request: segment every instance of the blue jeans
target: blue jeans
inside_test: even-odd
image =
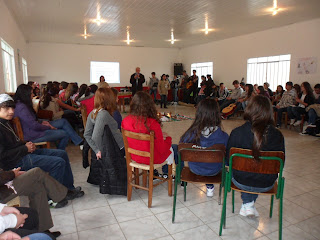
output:
[[[53,239],[46,234],[44,233],[36,233],[26,236],[29,237],[30,240],[51,240]]]
[[[49,173],[49,174],[63,185],[69,189],[74,189],[74,184],[73,186],[74,181],[72,172],[68,156],[66,151],[58,149],[36,149],[33,153],[29,154],[22,158],[20,162],[18,163],[17,167],[21,167],[24,172],[33,168],[38,167],[44,171]]]
[[[154,95],[154,101],[156,101],[157,89],[153,89],[151,87],[149,93],[152,97],[152,92]]]
[[[44,136],[37,139],[33,140],[34,143],[47,141],[48,142],[52,142],[59,141],[58,145],[57,146],[58,149],[65,150],[66,146],[68,145],[69,139],[70,138],[75,145],[79,145],[82,141],[82,138],[76,133],[67,120],[62,118],[62,119],[51,121],[50,124],[57,129],[55,130],[50,129],[45,131],[45,135]]]
[[[271,187],[261,188],[244,185],[238,182],[233,178],[232,177],[232,181],[237,188],[247,191],[254,192],[262,193],[260,192],[266,192],[273,188],[274,185],[270,186]],[[241,198],[243,202],[243,204],[249,203],[253,201],[255,202],[258,197],[258,194],[253,194],[241,192]]]
[[[316,123],[317,115],[315,110],[313,109],[309,109],[308,114],[308,119],[309,117],[308,124],[310,124],[315,125]]]

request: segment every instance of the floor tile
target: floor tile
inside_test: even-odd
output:
[[[208,226],[204,225],[205,226],[202,226],[190,229],[183,232],[178,233],[173,235],[173,238],[176,240],[181,240],[190,239],[190,236],[192,236],[192,239],[210,240],[215,239],[220,239],[218,235],[211,230]]]
[[[99,239],[100,240],[125,240],[124,234],[122,232],[119,225],[118,224],[114,224],[112,225],[106,226],[92,229],[84,231],[80,231],[79,234],[79,240]]]
[[[196,227],[203,225],[205,224],[187,208],[176,209],[175,221],[176,222],[172,223],[172,212],[168,212],[157,214],[156,216],[163,225],[168,231],[171,235],[172,234],[180,232]]]
[[[226,219],[226,229],[223,229],[221,238],[225,240],[234,239],[240,240],[244,240],[255,239],[263,236],[263,234],[245,221],[239,216],[234,216]],[[220,222],[221,221],[217,221],[212,223],[206,224],[217,234],[219,234]]]
[[[125,235],[126,239],[131,240],[148,240],[155,239],[169,235],[168,234],[168,233],[155,216],[147,216],[149,217],[144,217],[137,219],[125,222],[120,223],[120,226]]]
[[[320,239],[320,215],[319,215],[315,217],[310,218],[297,224],[295,225],[300,228],[306,232],[314,236],[315,237]]]
[[[320,214],[320,197],[317,197],[309,193],[306,193],[304,194],[290,198],[288,199],[300,206],[316,214]]]
[[[101,194],[94,194],[90,193],[92,194],[86,194],[81,198],[73,200],[73,207],[74,211],[80,211],[88,209],[91,209],[99,207],[106,207],[109,205],[108,202],[105,197]]]
[[[293,225],[283,229],[283,235],[282,239],[285,240],[313,240],[317,239],[308,233]],[[277,231],[266,236],[272,240],[278,240],[279,238],[279,232]]]
[[[77,232],[77,230],[74,213],[68,213],[60,215],[54,216],[53,217],[54,227],[49,230],[51,231],[60,231],[63,235]]]
[[[59,238],[59,240],[79,240],[78,235],[77,233],[73,233],[71,234],[62,234]]]
[[[110,206],[118,222],[122,222],[140,218],[143,217],[153,215],[150,209],[148,209],[145,203],[140,199],[141,200],[134,200],[132,201],[119,204],[112,205]]]
[[[86,230],[90,229],[109,225],[113,224],[117,222],[109,206],[105,206],[107,207],[103,207],[91,209],[80,211],[75,212],[76,223],[79,230]]]

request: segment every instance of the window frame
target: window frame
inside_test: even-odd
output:
[[[5,86],[5,91],[8,92],[15,92],[17,87],[16,72],[15,67],[14,50],[4,39],[0,38],[1,45],[3,66],[3,70]],[[7,71],[7,68],[11,68],[9,69]]]
[[[28,75],[27,66],[27,62],[22,56],[22,62],[21,60],[23,75],[23,81],[26,85],[28,82]]]
[[[200,88],[201,80],[201,76],[204,75],[211,74],[212,80],[213,78],[213,62],[201,62],[197,63],[192,63],[191,66],[190,76],[192,76],[193,72],[193,70],[196,70],[196,73],[199,79],[198,84],[198,88]],[[204,71],[205,68],[207,68],[207,71]]]

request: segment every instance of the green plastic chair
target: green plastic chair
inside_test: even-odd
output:
[[[178,164],[176,168],[176,173],[174,191],[174,196],[173,209],[172,222],[173,224],[175,219],[175,215],[177,192],[177,186],[184,180],[184,201],[186,201],[186,182],[196,183],[215,184],[220,184],[219,193],[219,204],[221,204],[221,196],[222,188],[224,184],[225,174],[225,146],[222,144],[216,144],[211,147],[207,148],[201,148],[197,147],[193,144],[180,143],[178,147],[178,157]],[[195,174],[190,171],[188,167],[184,167],[180,173],[182,159],[184,162],[192,162],[215,163],[222,163],[222,171],[218,175],[214,176],[200,176]]]
[[[285,181],[285,177],[282,177],[285,156],[283,152],[278,151],[260,152],[260,161],[258,162],[254,160],[251,150],[236,148],[230,148],[230,154],[229,169],[226,173],[223,207],[222,210],[220,223],[219,236],[223,235],[222,234],[222,227],[226,229],[226,213],[227,193],[232,190],[232,211],[234,214],[234,191],[244,192],[249,193],[263,195],[270,195],[271,197],[269,217],[272,218],[274,196],[280,201],[279,210],[279,239],[282,240],[282,225],[283,203],[283,193]],[[261,192],[263,193],[245,191],[238,188],[232,183],[232,170],[237,170],[247,172],[257,173],[264,174],[279,174],[278,179],[275,183],[273,188],[267,192]]]

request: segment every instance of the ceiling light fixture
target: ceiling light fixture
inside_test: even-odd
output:
[[[84,33],[80,36],[83,36],[85,40],[86,39],[88,39],[86,38],[92,36],[88,34],[87,33],[87,29],[85,24],[84,27]]]
[[[127,41],[126,39],[127,45],[129,45],[131,44],[129,43],[134,41],[130,39],[130,32],[129,31],[130,27],[128,25],[127,28]]]
[[[205,18],[205,28],[200,30],[203,31],[206,35],[210,32],[215,30],[214,29],[210,29],[208,25],[208,17],[206,13]]]
[[[173,43],[177,40],[173,38],[175,37],[174,36],[173,29],[171,31],[171,44],[175,44]]]
[[[278,13],[279,9],[277,5],[277,0],[273,0],[273,10],[272,8],[273,12],[272,15],[276,15]]]
[[[96,19],[94,19],[91,21],[95,23],[99,26],[102,24],[100,23],[105,23],[106,21],[105,19],[101,18],[100,9],[100,4],[98,4],[97,7],[97,15]]]

